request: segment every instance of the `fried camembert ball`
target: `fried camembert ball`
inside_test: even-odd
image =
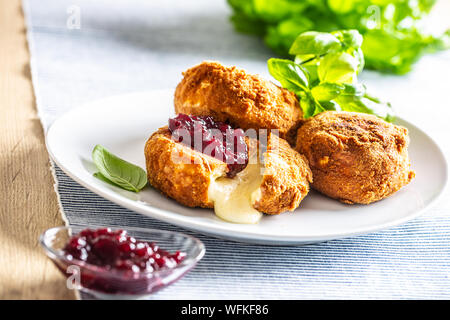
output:
[[[410,169],[410,162],[407,149],[409,142],[408,132],[406,128],[388,123],[372,115],[359,113],[328,111],[320,114],[306,121],[298,130],[296,150],[307,157],[313,176],[313,188],[328,196],[350,204],[356,203],[367,204],[383,199],[391,195],[410,182],[415,174]]]
[[[296,95],[256,75],[247,74],[244,70],[234,67],[226,67],[216,62],[204,62],[189,69],[183,73],[184,77],[176,88],[174,101],[176,113],[181,113],[200,116],[212,116],[215,120],[229,123],[236,127],[244,129],[278,129],[280,137],[286,139],[291,145],[295,145],[295,135],[302,118],[302,114]]]
[[[182,204],[191,207],[214,208],[216,215],[225,220],[237,223],[257,223],[263,214],[278,214],[296,209],[309,190],[309,184],[312,180],[312,174],[305,158],[290,147],[288,143],[275,135],[269,134],[264,153],[264,161],[259,161],[257,155],[259,148],[251,147],[248,152],[252,152],[246,167],[232,177],[226,176],[230,169],[225,162],[204,154],[182,143],[175,141],[168,126],[161,128],[148,139],[145,146],[146,168],[150,184],[164,194]],[[256,140],[246,139],[248,147],[258,145]]]

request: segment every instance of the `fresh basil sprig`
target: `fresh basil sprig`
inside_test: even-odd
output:
[[[364,64],[364,57],[362,53],[361,47],[363,39],[360,33],[356,30],[341,30],[328,33],[311,31],[300,34],[296,39],[289,50],[289,54],[295,55],[295,63],[304,64],[318,68],[320,59],[327,55],[329,55],[323,64],[328,64],[337,63],[344,67],[348,71],[352,70],[355,75],[362,71]]]
[[[273,58],[268,60],[268,69],[272,76],[279,81],[284,88],[297,94],[305,119],[320,113],[329,110],[337,110],[370,113],[389,121],[394,120],[391,105],[373,97],[366,92],[366,87],[357,81],[357,75],[362,71],[364,64],[364,57],[361,50],[362,37],[357,30],[343,30],[329,33],[319,32],[306,32],[299,35],[290,49],[290,53],[296,55],[295,61]]]
[[[141,168],[114,155],[100,145],[96,145],[92,153],[93,160],[99,172],[95,173],[94,176],[103,181],[108,182],[129,191],[138,192],[147,185],[147,176],[145,171]]]

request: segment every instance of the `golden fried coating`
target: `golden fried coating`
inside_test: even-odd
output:
[[[279,214],[286,211],[294,211],[309,191],[309,183],[312,182],[312,173],[305,157],[294,150],[290,146],[285,140],[280,138],[273,134],[269,134],[268,139],[267,149],[264,155],[264,165],[265,169],[261,187],[261,196],[260,200],[254,203],[254,208],[262,212],[269,214]]]
[[[228,122],[234,126],[244,129],[278,129],[280,137],[284,138],[293,145],[295,144],[295,137],[297,129],[302,120],[302,113],[296,95],[256,75],[247,74],[244,70],[234,67],[226,67],[216,62],[204,62],[183,72],[184,77],[176,88],[174,101],[176,113],[182,113],[200,116],[211,116],[217,121]]]
[[[213,202],[208,198],[208,190],[211,184],[218,178],[226,176],[227,168],[226,163],[193,150],[189,147],[171,140],[170,133],[167,127],[161,128],[150,137],[145,146],[145,152],[147,173],[150,184],[166,195],[189,207],[197,207],[214,208]],[[261,212],[272,214],[277,214],[297,208],[309,190],[309,184],[312,180],[312,174],[305,158],[292,149],[286,141],[274,135],[269,135],[266,152],[264,154],[264,171],[260,188],[260,195],[253,204],[254,208]],[[249,142],[254,145],[255,141]]]
[[[313,173],[313,188],[328,196],[350,204],[355,203],[368,204],[383,199],[394,193],[411,181],[415,174],[410,169],[410,162],[407,149],[409,142],[408,132],[406,128],[388,123],[372,115],[359,113],[328,111],[320,114],[306,121],[298,130],[297,143],[296,149],[308,159],[310,167]]]
[[[149,183],[158,190],[182,204],[191,207],[198,207],[213,208],[213,204],[208,198],[208,189],[211,182],[216,178],[225,175],[227,171],[227,165],[221,161],[198,152],[185,145],[173,141],[169,130],[166,126],[153,133],[146,143],[145,148],[146,166]]]

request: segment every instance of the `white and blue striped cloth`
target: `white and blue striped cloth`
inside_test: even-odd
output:
[[[267,76],[265,62],[272,54],[259,39],[237,34],[228,21],[230,12],[224,1],[210,1],[86,0],[24,0],[31,58],[31,68],[39,115],[45,129],[59,116],[71,108],[88,101],[116,94],[163,88],[174,88],[181,77],[181,71],[203,60],[217,60],[243,67],[253,72]],[[182,230],[198,237],[206,244],[207,254],[198,266],[178,282],[153,296],[157,299],[371,299],[414,298],[450,299],[450,197],[448,190],[439,203],[422,216],[402,226],[368,235],[301,247],[273,247],[242,244],[213,238]],[[391,98],[395,105],[404,105],[398,112],[408,112],[409,118],[419,124],[440,142],[446,153],[450,155],[448,89],[450,66],[450,55],[444,53],[424,58],[412,74],[404,77],[382,76],[375,73],[365,73],[364,78],[369,85]],[[93,224],[148,227],[175,230],[181,229],[140,215],[109,202],[77,184],[56,167],[57,188],[63,212],[70,224],[86,226]],[[424,105],[429,106],[428,122],[420,107]],[[442,117],[432,117],[433,112],[442,112]]]

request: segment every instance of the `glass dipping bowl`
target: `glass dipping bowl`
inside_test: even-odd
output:
[[[179,279],[197,264],[196,263],[206,254],[204,244],[196,238],[182,233],[162,230],[152,229],[98,226],[90,226],[89,229],[108,228],[115,230],[125,230],[129,235],[141,241],[154,242],[162,249],[171,252],[180,251],[187,254],[184,258],[175,268],[166,268],[151,272],[147,271],[132,272],[114,269],[110,270],[76,259],[68,259],[62,250],[71,237],[82,231],[85,227],[71,226],[73,227],[57,227],[49,229],[40,236],[40,242],[47,255],[64,275],[72,280],[67,282],[74,289],[78,289],[96,298],[105,299],[144,299],[156,291],[165,287]]]

